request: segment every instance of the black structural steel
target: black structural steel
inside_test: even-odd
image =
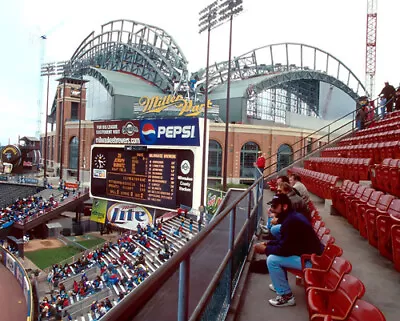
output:
[[[175,40],[165,31],[157,27],[131,20],[120,19],[109,22],[101,26],[100,32],[96,34],[94,31],[86,37],[71,57],[72,70],[78,70],[88,68],[89,66],[115,71],[124,71],[137,75],[154,84],[167,93],[174,93],[176,89],[183,85],[187,85],[188,77],[187,61]]]
[[[254,88],[258,92],[272,87],[281,81],[287,82],[292,80],[305,79],[314,79],[327,82],[337,87],[355,99],[365,94],[366,90],[363,84],[351,70],[340,60],[326,51],[310,45],[299,43],[277,43],[258,48],[234,58],[231,62],[233,66],[231,76],[231,80],[242,80],[260,76],[272,76]],[[224,60],[223,62],[212,64],[209,71],[210,75],[210,79],[209,90],[211,91],[218,86],[227,82],[229,62]],[[204,82],[204,77],[198,81],[199,85]],[[282,59],[283,56],[283,62],[277,62],[277,59]],[[274,79],[281,76],[280,80]],[[205,72],[199,72],[202,76]],[[242,94],[246,97],[246,91]]]

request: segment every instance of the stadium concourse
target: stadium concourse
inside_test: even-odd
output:
[[[309,270],[293,271],[295,275],[302,278],[303,286],[296,285],[294,274],[289,273],[289,282],[296,298],[297,306],[279,309],[270,306],[266,300],[275,296],[268,287],[270,280],[267,275],[252,273],[248,274],[236,320],[306,320],[311,316],[311,320],[332,320],[328,318],[322,319],[321,315],[332,315],[344,320],[376,321],[381,320],[393,321],[398,320],[400,290],[398,286],[400,279],[400,193],[400,111],[395,111],[369,124],[368,128],[356,131],[351,137],[340,140],[335,145],[322,150],[319,157],[312,157],[304,160],[304,168],[292,167],[287,172],[297,174],[310,192],[314,193],[311,198],[314,209],[313,226],[319,235],[332,236],[332,248],[336,247],[339,251],[332,257],[331,266],[321,272]],[[273,191],[265,191],[265,199],[271,199]],[[332,296],[328,292],[315,287],[333,289]],[[352,285],[346,287],[345,280],[351,280]],[[266,259],[256,253],[254,259]],[[317,261],[313,261],[313,268],[318,268]]]

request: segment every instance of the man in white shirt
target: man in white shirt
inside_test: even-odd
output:
[[[289,181],[291,186],[298,192],[305,202],[307,204],[309,203],[310,197],[307,189],[303,183],[302,184],[301,179],[299,175],[295,174],[291,174],[289,177]]]

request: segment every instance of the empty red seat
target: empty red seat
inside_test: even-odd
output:
[[[395,196],[400,197],[400,159],[399,162],[393,166],[389,168],[388,169],[387,179],[388,185],[388,192]]]
[[[364,203],[359,204],[356,208],[356,212],[358,220],[358,228],[361,236],[362,236],[367,239],[368,237],[367,228],[366,215],[366,211],[369,209],[375,209],[377,204],[378,204],[379,199],[383,196],[383,192],[379,191],[374,191],[366,204]]]
[[[381,311],[376,307],[370,303],[364,300],[358,299],[353,306],[351,310],[349,315],[344,319],[339,319],[346,321],[386,321],[385,317]],[[316,321],[332,321],[339,320],[331,315],[314,315],[311,320]]]
[[[376,219],[379,215],[383,215],[386,214],[387,216],[387,208],[388,210],[390,204],[393,200],[395,196],[389,195],[384,195],[380,197],[380,198],[375,209],[368,209],[365,213],[368,240],[370,244],[376,247],[378,246],[377,230],[376,225]]]
[[[391,231],[392,249],[394,266],[396,270],[400,272],[400,219],[397,224],[392,226]]]
[[[349,274],[343,275],[343,277],[339,285],[334,292],[327,289],[310,289],[307,293],[307,298],[311,320],[313,320],[313,315],[316,314],[330,315],[336,317],[344,319],[350,314],[351,310],[357,299],[361,299],[365,292],[365,286],[360,280]]]
[[[374,189],[370,188],[366,188],[363,193],[359,199],[354,199],[350,202],[347,214],[347,218],[350,223],[357,229],[359,229],[358,222],[358,218],[357,211],[359,206],[363,204],[366,205],[369,200],[371,196],[374,191]]]
[[[350,195],[345,198],[345,208],[344,215],[349,221],[350,222],[349,216],[351,216],[350,210],[351,212],[350,206],[351,202],[355,200],[360,200],[360,199],[367,187],[365,186],[359,185],[354,195]]]
[[[376,224],[378,244],[378,248],[382,256],[383,256],[391,260],[393,259],[392,251],[391,232],[391,226],[399,222],[400,218],[400,199],[394,199],[390,204],[387,210],[387,212],[382,215],[377,216],[376,220]]]
[[[307,291],[313,288],[320,288],[325,289],[334,290],[338,287],[341,280],[344,275],[350,273],[352,269],[351,263],[343,258],[339,257],[336,257],[328,271],[325,271],[312,268],[306,268],[304,271],[304,285]]]

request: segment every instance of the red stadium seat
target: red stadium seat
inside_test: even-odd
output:
[[[358,299],[355,303],[349,315],[344,319],[340,318],[330,315],[314,315],[312,319],[314,321],[332,321],[336,320],[353,321],[386,321],[385,317],[381,311],[378,308],[366,301]]]
[[[321,239],[321,243],[325,246],[328,244],[332,244],[335,243],[335,238],[332,236],[328,234],[324,234],[326,235],[323,235]]]
[[[393,260],[395,269],[400,272],[400,219],[398,223],[398,224],[392,226],[391,231],[391,235],[393,254]]]
[[[332,315],[332,316],[344,319],[350,314],[351,310],[357,299],[361,299],[365,292],[365,286],[360,280],[349,274],[343,275],[343,277],[338,287],[333,291],[326,289],[310,289],[307,293],[307,298],[311,319],[314,320],[313,315],[315,314]]]
[[[399,162],[394,166],[389,168],[388,171],[388,176],[387,174],[388,180],[387,179],[388,184],[388,192],[395,196],[400,197],[400,159]]]
[[[336,257],[333,262],[331,266],[327,272],[320,270],[312,268],[306,268],[304,271],[304,284],[307,291],[311,289],[317,289],[315,288],[334,290],[338,287],[341,280],[344,275],[350,273],[352,269],[352,266],[350,262],[340,257]]]
[[[356,212],[358,220],[358,228],[361,236],[367,239],[368,238],[366,220],[366,213],[367,209],[375,209],[378,202],[380,198],[383,194],[383,192],[379,191],[374,191],[366,204],[364,203],[359,204],[357,208],[356,207]]]
[[[400,199],[394,199],[390,204],[386,214],[380,215],[376,218],[376,223],[378,243],[378,248],[382,256],[386,257],[390,260],[393,260],[392,249],[391,233],[391,229],[392,225],[396,224],[400,218]]]
[[[370,188],[366,188],[360,198],[351,200],[351,201],[348,208],[347,217],[350,223],[357,229],[359,228],[358,225],[358,217],[357,213],[358,207],[362,204],[366,204],[374,191],[374,189]]]
[[[375,209],[367,209],[366,213],[365,214],[367,230],[368,239],[369,243],[375,247],[379,246],[378,245],[377,231],[376,224],[376,218],[380,215],[387,215],[387,208],[388,210],[390,204],[393,200],[395,196],[389,195],[384,195],[380,197],[380,198]]]
[[[350,205],[352,201],[356,200],[360,200],[364,192],[367,188],[366,186],[363,186],[359,185],[354,195],[349,195],[349,196],[345,198],[345,210],[344,215],[351,223],[351,219],[348,218],[351,216],[351,210]]]

